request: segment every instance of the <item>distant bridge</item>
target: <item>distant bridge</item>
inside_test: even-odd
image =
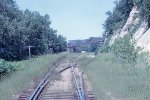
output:
[[[73,43],[68,43],[67,46],[67,51],[71,53],[72,52],[74,52],[74,49],[78,48],[76,47],[81,47],[86,45],[84,44],[91,44],[89,45],[96,44],[103,44],[104,42],[104,40],[94,40],[96,41],[91,41],[93,42],[89,41],[85,43],[82,43],[78,45]]]

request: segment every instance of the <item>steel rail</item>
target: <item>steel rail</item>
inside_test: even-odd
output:
[[[44,88],[49,82],[52,78],[54,78],[55,75],[57,75],[62,72],[68,69],[69,68],[71,68],[71,73],[72,71],[73,78],[75,85],[75,86],[77,89],[77,93],[79,97],[79,100],[85,100],[85,96],[83,88],[83,77],[82,76],[83,72],[81,75],[79,79],[79,81],[78,83],[77,77],[74,71],[74,63],[72,59],[71,66],[65,68],[55,73],[52,73],[52,71],[62,62],[57,63],[56,65],[52,67],[50,71],[49,71],[45,77],[40,83],[37,87],[33,92],[31,96],[30,96],[28,100],[36,100],[37,99]]]
[[[48,84],[50,80],[54,78],[55,75],[60,73],[70,68],[71,67],[67,67],[63,69],[55,74],[54,74],[46,81],[41,85],[41,87],[36,94],[32,100],[36,100],[41,92],[42,92],[43,88]]]
[[[51,78],[41,85],[41,87],[37,92],[32,100],[36,100],[44,88],[48,83],[55,75],[54,74]]]
[[[80,89],[79,85],[77,81],[77,78],[74,71],[74,63],[72,62],[71,68],[72,66],[71,70],[72,68],[72,73],[74,80],[75,85],[77,89],[78,97],[79,95],[80,100],[85,100],[85,99],[82,92],[81,87]]]
[[[83,99],[84,100],[85,100],[85,95],[83,85],[84,84],[83,79],[83,70],[80,77],[80,79],[81,91]]]
[[[60,62],[58,63],[54,66],[53,67],[48,73],[45,77],[37,87],[33,92],[31,96],[30,96],[28,100],[36,100],[33,98],[36,98],[39,92],[37,91],[41,91],[42,87],[43,89],[42,84],[44,84],[47,79],[51,74],[51,73],[54,69],[55,68],[62,62]]]

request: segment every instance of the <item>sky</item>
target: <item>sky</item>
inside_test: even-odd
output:
[[[55,29],[59,32],[57,33],[60,34],[67,38],[67,40],[84,39],[86,39],[90,37],[97,37],[101,36],[101,35],[104,30],[102,25],[104,22],[107,16],[105,15],[105,11],[106,12],[113,9],[115,0],[16,0],[16,1],[18,5],[21,10],[29,9],[31,11],[37,11],[42,15],[48,14],[50,15],[50,19],[52,22],[51,26],[50,27]]]

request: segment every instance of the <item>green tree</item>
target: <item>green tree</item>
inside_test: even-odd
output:
[[[135,46],[134,42],[129,35],[127,35],[122,38],[120,38],[116,40],[115,41],[113,45],[111,47],[112,52],[115,54],[118,59],[121,59],[121,62],[124,63],[126,62],[131,64],[131,66],[134,66],[136,62],[138,53],[139,51]]]
[[[141,19],[147,21],[149,25],[150,28],[150,0],[134,0],[134,3],[138,6],[140,14],[139,12],[139,14]]]
[[[14,0],[1,0],[0,5],[0,58],[2,58],[8,60],[19,60],[26,59],[28,55],[28,51],[25,47],[30,45],[33,46],[34,46],[31,51],[32,54],[34,55],[43,54],[47,52],[48,50],[49,49],[47,44],[51,44],[53,51],[58,53],[66,50],[66,41],[64,37],[56,34],[57,31],[52,28],[51,27],[51,23],[49,15],[47,13],[45,16],[41,16],[37,11],[32,12],[27,9],[28,10],[23,11],[19,10],[19,9]],[[57,42],[57,46],[56,44]]]
[[[104,24],[105,32],[108,36],[109,34],[112,35],[115,30],[118,29],[122,28],[125,23],[126,22],[133,7],[134,6],[133,1],[134,0],[120,0],[118,1],[119,0],[115,1],[115,7],[112,12],[108,11],[109,12],[106,12],[107,17],[108,16]]]

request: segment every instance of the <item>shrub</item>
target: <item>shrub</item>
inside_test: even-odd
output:
[[[16,70],[16,67],[8,62],[2,59],[0,61],[0,77],[5,76],[7,74],[11,73],[11,72]]]
[[[128,62],[127,63],[131,64],[131,66],[134,66],[136,62],[137,58],[137,56],[139,51],[138,47],[137,50],[134,43],[134,41],[131,41],[131,39],[129,35],[127,35],[122,38],[117,39],[112,46],[111,51],[112,49],[112,51],[117,57],[118,58],[120,59],[122,63]]]
[[[106,53],[110,51],[110,46],[106,45],[102,45],[99,50],[100,53]]]

